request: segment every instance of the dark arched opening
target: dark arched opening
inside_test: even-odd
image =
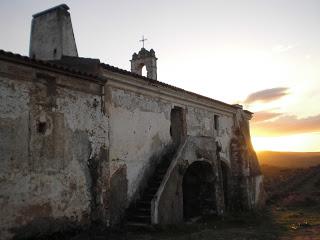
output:
[[[187,220],[191,218],[203,215],[207,215],[216,213],[216,207],[215,184],[215,180],[213,171],[212,167],[209,163],[201,161],[196,161],[189,166],[183,178],[183,203],[184,219]]]
[[[221,161],[221,165],[222,179],[223,192],[224,196],[224,200],[225,208],[228,209],[229,205],[229,181],[230,175],[228,166],[225,162]]]

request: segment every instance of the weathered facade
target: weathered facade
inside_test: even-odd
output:
[[[252,114],[238,105],[230,105],[156,81],[156,59],[154,51],[143,50],[132,58],[132,73],[101,63],[96,59],[86,59],[77,57],[76,43],[71,39],[56,43],[56,36],[73,36],[67,5],[61,5],[33,16],[51,20],[50,25],[55,26],[55,16],[59,16],[57,20],[62,28],[52,28],[55,32],[51,35],[48,29],[42,30],[46,40],[36,45],[37,39],[42,39],[41,30],[37,30],[36,39],[31,38],[30,58],[0,51],[0,217],[1,239],[9,239],[16,235],[26,237],[41,233],[45,234],[67,228],[98,223],[108,227],[125,222],[129,224],[175,224],[199,215],[210,214],[222,215],[226,211],[256,209],[263,201],[262,176],[259,169],[258,161],[250,140],[249,124]],[[148,78],[140,76],[142,65],[147,65]],[[43,52],[42,47],[49,43],[58,46],[46,48]],[[36,20],[37,24],[42,27],[47,23]]]

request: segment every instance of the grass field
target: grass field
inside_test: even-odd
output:
[[[242,240],[270,240],[274,239],[281,240],[320,240],[320,165],[313,167],[300,169],[271,166],[263,164],[261,169],[265,176],[265,186],[268,198],[267,205],[264,209],[256,212],[231,214],[221,218],[208,218],[196,223],[176,226],[171,226],[155,229],[150,232],[133,232],[125,233],[120,239],[163,240],[181,240],[185,239],[196,240],[200,239],[205,240],[213,239]]]

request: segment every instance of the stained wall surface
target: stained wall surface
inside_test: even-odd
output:
[[[125,165],[127,170],[126,175],[128,183],[128,190],[127,194],[128,202],[133,198],[135,193],[148,175],[148,170],[159,161],[159,157],[166,148],[171,143],[170,128],[170,118],[171,104],[150,96],[144,95],[131,91],[114,88],[112,90],[112,105],[110,109],[110,166],[111,175],[119,168]]]
[[[183,221],[183,192],[182,185],[185,173],[190,165],[197,161],[206,161],[212,168],[214,180],[215,207],[211,210],[223,215],[225,209],[221,167],[221,161],[226,164],[230,175],[230,201],[240,200],[240,205],[234,204],[233,207],[254,208],[261,197],[262,179],[255,153],[251,145],[248,121],[250,116],[241,109],[237,110],[231,106],[185,96],[179,92],[171,93],[169,89],[151,85],[134,77],[106,72],[102,76],[107,82],[60,72],[6,61],[0,61],[0,151],[0,191],[1,216],[7,216],[0,220],[1,228],[6,237],[23,233],[31,236],[40,230],[35,226],[42,224],[41,231],[48,233],[62,226],[77,226],[94,222],[100,222],[107,226],[120,223],[124,218],[126,208],[140,197],[156,167],[166,153],[180,146],[174,146],[171,113],[172,109],[179,108],[183,112],[182,129],[185,136],[181,144],[186,143],[176,164],[168,174],[168,184],[163,187],[162,195],[159,199],[158,223],[177,223]]]
[[[230,142],[232,137],[234,125],[234,120],[233,115],[227,112],[223,112],[213,108],[211,109],[204,109],[200,107],[187,107],[187,132],[189,136],[213,138],[212,139],[220,145],[221,149],[219,153],[221,158],[225,161],[230,165]],[[215,125],[215,115],[218,122]]]
[[[170,133],[170,115],[171,111],[176,105],[186,110],[186,121],[187,135],[192,136],[210,138],[218,142],[222,145],[222,150],[221,154],[226,160],[230,162],[229,158],[231,134],[233,125],[233,120],[232,115],[224,114],[219,111],[215,113],[214,110],[204,110],[203,108],[189,107],[186,101],[185,105],[172,101],[170,102],[164,98],[162,99],[151,93],[147,95],[142,93],[137,89],[127,90],[113,87],[109,87],[107,92],[110,92],[110,106],[108,111],[110,118],[110,167],[111,175],[124,165],[126,168],[126,177],[128,181],[127,198],[129,203],[134,197],[135,193],[139,190],[139,186],[143,185],[143,181],[156,163],[161,160],[161,156],[172,143],[172,139]],[[214,115],[219,115],[219,129],[214,129]],[[211,148],[215,149],[216,145]]]
[[[133,79],[124,79],[120,76],[113,75],[105,71],[105,75],[107,79],[114,78],[106,86],[106,109],[110,122],[110,129],[109,133],[110,147],[109,157],[110,161],[110,178],[122,179],[122,182],[127,182],[127,187],[121,187],[111,193],[117,201],[111,203],[111,209],[121,215],[126,207],[139,198],[156,166],[162,160],[161,156],[173,146],[170,112],[176,107],[183,109],[185,116],[185,131],[187,136],[193,139],[184,152],[184,159],[189,161],[188,166],[194,161],[211,161],[217,180],[217,196],[223,195],[220,185],[219,164],[217,157],[217,143],[222,148],[219,152],[220,158],[230,166],[230,142],[233,136],[234,118],[232,113],[218,109],[192,104],[186,99],[182,101],[169,98],[158,89],[153,89],[144,92],[145,83],[140,83]],[[171,175],[170,182],[171,189],[165,189],[163,200],[160,206],[167,206],[168,212],[176,212],[175,216],[161,212],[159,216],[161,224],[176,223],[183,220],[183,213],[178,205],[181,205],[182,193],[181,185],[183,176]],[[223,208],[223,199],[218,202],[219,208]],[[218,117],[219,124],[214,123]],[[118,222],[114,218],[112,222]],[[174,172],[178,174],[179,170]]]
[[[17,64],[0,61],[0,196],[0,225],[1,239],[16,235],[31,236],[37,232],[48,232],[56,230],[63,225],[69,224],[74,226],[87,223],[92,218],[92,214],[98,207],[103,205],[106,197],[95,181],[96,172],[91,163],[98,160],[100,173],[108,177],[107,165],[108,131],[108,120],[104,115],[102,108],[101,86],[96,83]],[[97,196],[102,200],[97,203]],[[106,183],[103,190],[107,191]]]
[[[44,14],[38,14],[34,15],[32,22],[31,34],[30,43],[30,50],[29,57],[44,60],[59,60],[63,56],[78,56],[76,44],[73,31],[70,14],[68,11],[68,6],[61,5],[53,9],[50,11],[48,11]]]
[[[50,64],[16,56],[8,59],[6,54],[1,53],[0,69],[0,238],[6,239],[13,236],[31,237],[39,233],[49,234],[63,227],[68,229],[93,223],[108,227],[122,222],[127,208],[141,196],[157,166],[168,153],[176,153],[152,202],[151,217],[153,223],[170,224],[183,222],[183,185],[185,173],[193,163],[207,165],[212,187],[215,205],[210,210],[216,214],[224,214],[228,197],[229,209],[251,209],[263,202],[263,179],[250,137],[249,124],[251,113],[244,111],[241,106],[234,106],[210,99],[157,81],[155,50],[142,49],[132,57],[131,73],[105,64],[96,59],[77,58],[78,55],[68,7],[64,4],[34,15],[31,32],[30,57],[35,59],[52,60]],[[147,67],[148,78],[140,77],[143,64]],[[175,117],[171,116],[173,108]]]

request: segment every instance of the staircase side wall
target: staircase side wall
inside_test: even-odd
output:
[[[186,169],[186,168],[183,164],[180,160],[171,173],[171,174],[166,185],[159,201],[158,208],[158,215],[157,224],[177,224],[183,222],[183,193],[182,189],[183,173]]]
[[[184,174],[188,167],[190,165],[195,161],[208,161],[213,168],[216,180],[215,179],[216,199],[216,209],[218,214],[223,214],[224,210],[224,205],[223,192],[220,169],[220,159],[223,158],[230,166],[230,144],[234,122],[233,116],[221,113],[220,111],[210,111],[195,107],[187,106],[187,113],[186,117],[187,123],[187,129],[188,141],[180,159],[172,172],[159,200],[158,215],[158,224],[174,224],[183,222],[183,193],[182,186]],[[219,126],[216,130],[214,123],[215,115],[219,115]],[[221,150],[218,154],[216,146],[217,142],[218,142],[221,148]]]
[[[116,210],[120,215],[124,213],[125,208],[120,207],[122,204],[128,206],[131,202],[138,198],[141,192],[144,188],[151,173],[161,158],[172,142],[170,134],[170,112],[173,104],[160,100],[155,97],[140,94],[137,92],[120,89],[121,88],[108,87],[107,93],[110,93],[110,98],[107,102],[108,106],[108,113],[110,117],[110,151],[109,155],[110,161],[110,176],[112,180],[113,175],[119,173],[119,169],[125,169],[121,172],[123,177],[127,182],[127,188],[115,189],[114,194],[120,194],[122,199],[112,203],[111,208]],[[120,189],[124,193],[119,193]],[[114,218],[113,222],[118,222]]]

